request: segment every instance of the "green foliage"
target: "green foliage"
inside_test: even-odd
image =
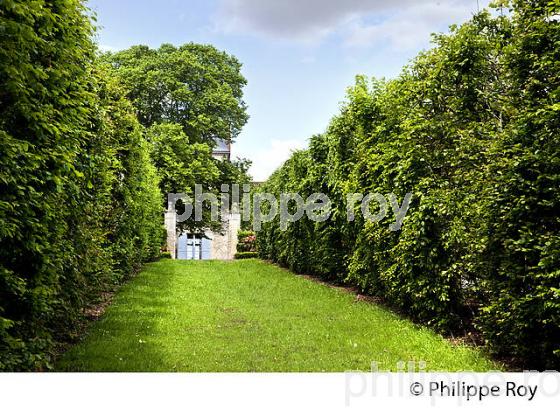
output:
[[[238,240],[240,241],[244,240],[249,237],[255,236],[255,234],[253,231],[249,231],[242,230],[238,231]]]
[[[258,258],[259,255],[258,252],[254,251],[243,251],[241,252],[237,252],[234,256],[235,259],[249,259]]]
[[[514,2],[513,17],[492,17],[485,11],[460,27],[452,27],[450,34],[434,36],[435,47],[417,57],[395,81],[370,81],[358,76],[339,115],[333,119],[326,133],[312,138],[308,150],[296,152],[260,189],[273,194],[298,191],[304,198],[315,191],[327,194],[332,202],[332,215],[326,222],[313,222],[304,217],[281,231],[278,219],[264,224],[256,239],[260,255],[302,273],[312,273],[358,285],[363,291],[380,296],[417,320],[449,333],[471,329],[473,323],[480,329],[489,347],[498,354],[513,354],[535,368],[557,368],[560,363],[559,244],[560,204],[558,192],[560,169],[558,145],[560,48],[559,23],[547,18],[560,10],[547,1]],[[353,193],[394,193],[401,202],[408,191],[414,196],[401,231],[390,232],[390,217],[378,223],[364,221],[359,211],[355,222],[347,222],[346,195]]]
[[[153,160],[160,178],[160,189],[163,194],[162,205],[167,206],[167,193],[184,193],[193,197],[196,183],[202,185],[204,192],[218,193],[221,173],[218,167],[218,161],[212,158],[212,151],[209,145],[202,143],[191,143],[179,124],[169,123],[153,124],[146,132],[146,138],[150,143],[152,160]],[[219,222],[213,224],[210,217],[210,204],[205,204],[203,221],[196,221],[192,218],[180,223],[178,229],[191,231],[202,230],[207,227],[220,228]],[[184,204],[180,203],[177,210],[182,214]]]
[[[163,193],[182,193],[193,194],[195,183],[206,182],[206,188],[215,186],[218,182],[220,174],[216,161],[212,159],[210,146],[203,143],[191,143],[179,124],[169,123],[153,124],[146,132],[146,138],[151,143],[152,158],[161,178],[160,187]]]
[[[560,223],[560,140],[559,136],[560,118],[560,23],[547,18],[560,13],[560,3],[547,1],[514,1],[515,10],[512,42],[506,51],[505,59],[512,83],[507,105],[512,117],[495,149],[500,160],[492,164],[491,172],[497,176],[491,191],[493,203],[489,210],[490,215],[488,227],[490,234],[486,256],[490,265],[483,282],[485,301],[480,326],[493,349],[500,353],[514,353],[542,367],[558,367],[560,363]]]
[[[220,183],[247,182],[248,161],[221,162],[211,157],[213,138],[233,139],[247,119],[241,93],[245,82],[236,59],[209,46],[188,44],[177,49],[166,44],[156,51],[140,46],[103,59],[111,64],[98,62],[89,13],[80,0],[4,0],[0,5],[0,370],[23,370],[49,367],[56,344],[76,337],[84,308],[96,300],[100,292],[110,290],[137,272],[144,262],[159,257],[164,235],[162,211],[165,203],[162,193],[177,192],[192,193],[195,182],[217,194]]]
[[[216,163],[220,173],[220,183],[228,185],[236,184],[240,185],[240,194],[244,184],[249,184],[253,181],[248,172],[252,163],[251,161],[245,158],[238,158],[230,161],[224,160],[217,160]]]
[[[0,5],[0,144],[0,305],[0,370],[24,370],[48,367],[57,343],[74,336],[85,307],[97,298],[99,292],[110,289],[140,268],[142,262],[157,257],[162,241],[162,212],[158,178],[149,157],[149,149],[132,108],[115,80],[107,76],[106,70],[95,63],[95,48],[91,38],[93,30],[85,9],[78,0],[28,1],[5,0]]]
[[[140,122],[147,127],[160,123],[167,122],[180,124],[192,142],[204,142],[212,144],[215,137],[230,141],[236,137],[247,120],[246,107],[242,99],[242,88],[247,82],[240,72],[241,65],[236,58],[218,50],[210,45],[202,45],[190,43],[177,47],[166,43],[158,49],[151,49],[146,46],[134,46],[129,49],[112,54],[105,55],[104,59],[110,63],[128,91],[128,97],[137,109]]]
[[[250,231],[244,231],[240,230],[238,233],[238,238],[237,251],[241,253],[256,253],[256,237],[254,232]]]
[[[81,209],[71,210],[70,206],[77,204],[85,179],[80,170],[76,169],[78,147],[85,143],[88,133],[89,112],[86,107],[92,105],[95,99],[90,82],[90,67],[82,62],[93,59],[94,47],[90,40],[92,27],[84,15],[84,10],[78,1],[54,1],[47,4],[43,1],[24,1],[6,0],[0,4],[0,87],[1,91],[0,140],[0,193],[0,316],[0,370],[33,368],[43,364],[51,342],[48,326],[55,319],[57,310],[66,308],[68,298],[76,299],[79,295],[64,295],[60,285],[61,271],[68,271],[75,275],[78,262],[72,256],[74,237],[89,234],[74,231],[68,220],[75,222]],[[82,262],[95,265],[92,255]],[[61,30],[67,34],[60,36]]]
[[[204,192],[219,196],[221,184],[243,184],[251,181],[247,172],[251,162],[244,159],[232,162],[212,158],[212,152],[216,137],[229,141],[235,138],[247,120],[246,108],[242,98],[242,88],[247,83],[240,73],[241,65],[236,58],[209,46],[189,43],[177,48],[167,43],[155,51],[145,46],[138,46],[113,54],[104,55],[103,59],[112,67],[112,72],[127,89],[127,96],[136,109],[139,121],[147,127],[146,136],[151,145],[151,155],[160,178],[160,188],[163,194],[176,193],[193,194],[195,184],[201,184]],[[219,222],[211,221],[209,204],[204,211],[202,221],[189,220],[181,223],[179,230],[201,231],[207,228],[218,230],[222,227]]]
[[[151,149],[149,143],[144,139],[143,128],[138,122],[132,106],[124,97],[124,93],[117,80],[105,74],[100,81],[101,87],[96,91],[100,98],[98,105],[104,115],[100,120],[100,134],[106,139],[106,143],[90,140],[92,149],[101,149],[101,155],[110,162],[109,172],[103,174],[112,177],[108,219],[105,223],[105,229],[109,229],[111,233],[107,238],[109,247],[117,264],[113,264],[113,272],[120,272],[123,277],[139,269],[143,261],[152,260],[158,257],[164,234],[162,215],[163,211],[160,187],[160,177],[150,157]],[[101,173],[100,168],[96,165],[94,172]],[[100,201],[93,205],[99,208]]]
[[[161,252],[160,257],[162,259],[172,259],[172,256],[170,252]]]

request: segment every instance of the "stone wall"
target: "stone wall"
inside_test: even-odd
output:
[[[228,219],[223,226],[223,232],[215,233],[207,233],[207,236],[212,237],[212,250],[211,255],[212,259],[227,260],[233,259],[237,250],[238,237],[237,237],[241,224],[241,215],[238,213],[233,213],[228,215]]]
[[[170,252],[172,260],[176,258],[176,245],[177,241],[176,226],[176,212],[168,210],[165,214],[165,225],[167,236],[166,244],[167,246],[167,251]]]
[[[230,213],[224,223],[222,231],[218,232],[206,231],[205,235],[212,240],[211,245],[211,259],[225,260],[229,260],[233,259],[237,251],[238,235],[241,225],[241,215],[238,213]],[[167,249],[173,259],[176,259],[177,249],[176,213],[168,211],[165,214],[165,224],[167,235]]]

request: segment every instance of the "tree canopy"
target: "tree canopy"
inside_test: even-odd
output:
[[[127,95],[137,110],[139,120],[145,127],[164,122],[180,124],[191,142],[204,142],[213,144],[215,137],[230,141],[236,138],[248,119],[242,91],[247,82],[240,72],[242,66],[236,58],[211,46],[190,43],[177,47],[166,43],[156,50],[140,45],[112,54],[105,55],[103,59],[111,64],[116,74],[128,91]]]

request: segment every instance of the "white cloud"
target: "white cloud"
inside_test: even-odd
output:
[[[266,147],[263,147],[252,152],[250,157],[253,162],[250,173],[255,181],[264,181],[279,167],[289,158],[294,150],[302,149],[306,148],[306,141],[291,139],[284,140],[278,139],[271,139]]]
[[[103,44],[99,44],[98,47],[100,51],[105,52],[114,52],[119,51],[119,48],[108,45]]]
[[[399,50],[405,50],[416,49],[429,43],[431,33],[445,30],[450,24],[459,23],[468,19],[473,12],[472,4],[468,4],[463,1],[444,1],[433,1],[420,3],[403,9],[395,13],[376,24],[366,24],[361,21],[354,22],[348,30],[345,40],[346,46],[360,47],[384,44]]]
[[[221,0],[220,9],[215,20],[217,29],[224,32],[256,35],[291,41],[315,43],[334,33],[340,33],[347,45],[358,46],[389,41],[391,45],[401,48],[412,48],[420,42],[427,42],[430,32],[444,30],[450,23],[458,23],[467,18],[477,10],[477,0],[304,0]],[[481,7],[487,5],[490,0],[479,0]],[[379,23],[374,24],[365,22],[372,17]]]
[[[222,0],[218,20],[221,27],[226,31],[231,31],[262,34],[274,37],[312,41],[322,38],[331,32],[340,24],[349,21],[354,17],[363,13],[380,12],[390,10],[395,2],[383,0],[262,0]],[[399,0],[400,5],[413,4],[421,0]]]

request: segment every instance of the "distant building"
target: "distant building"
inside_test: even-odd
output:
[[[238,210],[232,209],[223,222],[220,232],[214,232],[208,229],[202,233],[184,232],[178,232],[176,221],[176,213],[174,209],[168,209],[165,216],[165,223],[167,234],[167,250],[170,252],[173,259],[198,260],[204,260],[213,259],[224,260],[233,259],[236,252],[237,252],[238,232],[241,226],[241,216]],[[216,139],[216,145],[213,150],[212,155],[215,159],[226,161],[231,161],[231,143],[221,139]]]
[[[228,141],[221,139],[217,138],[215,139],[216,145],[212,152],[212,156],[217,159],[225,160],[230,161],[231,159],[231,143]]]
[[[173,259],[194,260],[209,260],[213,259],[222,260],[228,260],[233,259],[237,251],[238,235],[241,225],[241,217],[239,213],[232,213],[228,214],[220,232],[214,232],[208,229],[202,233],[182,232],[178,232],[176,228],[176,213],[167,211],[166,216],[167,242],[167,250],[170,252]]]

